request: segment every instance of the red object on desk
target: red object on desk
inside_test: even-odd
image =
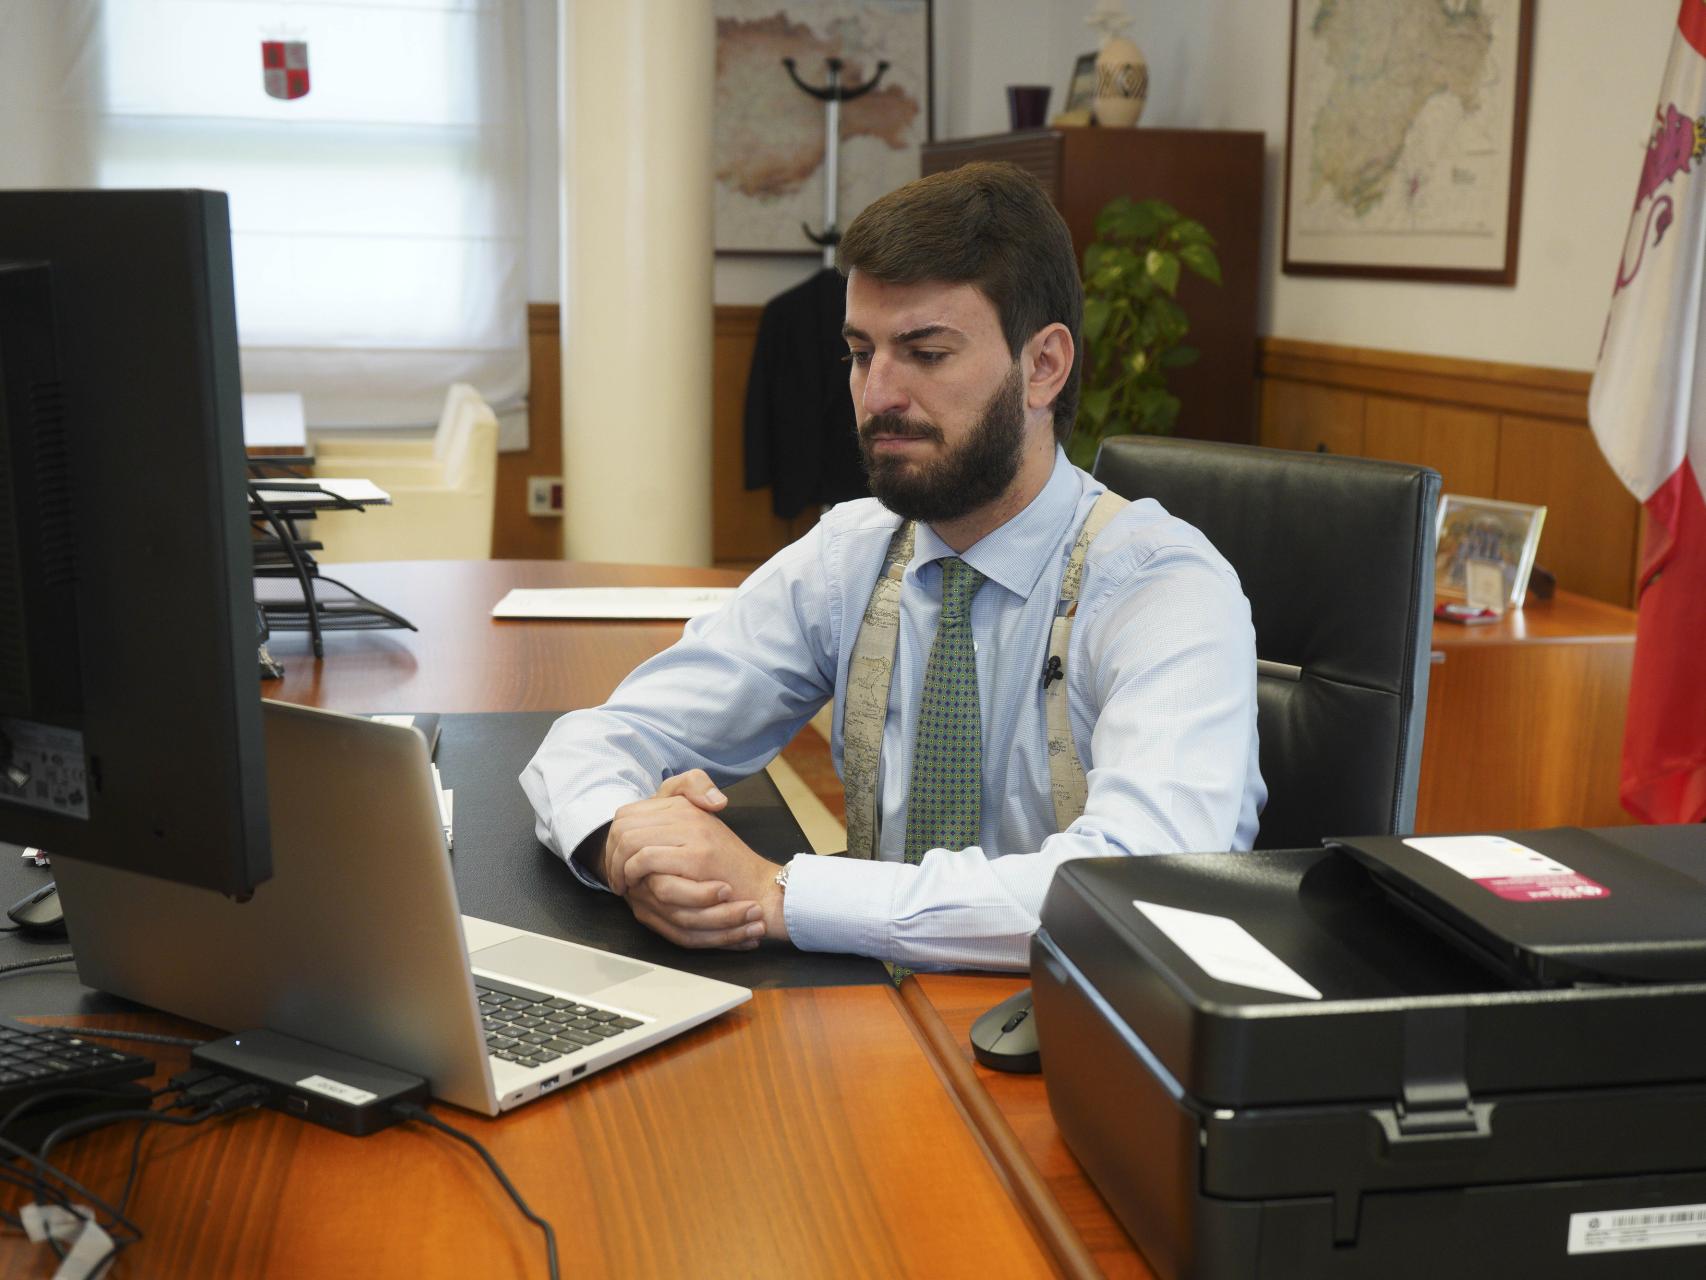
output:
[[[1437,620],[1469,625],[1494,622],[1500,618],[1501,614],[1491,609],[1452,602],[1441,602],[1436,605],[1434,615]]]

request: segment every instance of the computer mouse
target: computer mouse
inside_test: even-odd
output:
[[[971,1028],[970,1037],[975,1059],[987,1068],[1013,1073],[1038,1073],[1041,1067],[1030,989],[1025,989],[990,1009],[976,1020]]]
[[[56,882],[50,880],[10,907],[6,914],[21,934],[41,937],[64,938],[67,933]]]

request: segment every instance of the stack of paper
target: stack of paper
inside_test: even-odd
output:
[[[513,589],[491,610],[495,618],[603,619],[635,619],[658,620],[688,619],[716,610],[734,596],[736,588],[676,587]]]

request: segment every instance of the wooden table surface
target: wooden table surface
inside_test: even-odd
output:
[[[760,991],[749,1005],[560,1093],[494,1121],[438,1105],[435,1112],[488,1144],[535,1209],[556,1225],[564,1276],[1021,1276],[1094,1274],[1068,1226],[1043,1224],[987,1149],[904,998],[888,986]],[[153,1134],[134,1210],[147,1236],[125,1254],[120,1276],[469,1276],[543,1274],[543,1242],[468,1151],[443,1136],[408,1125],[360,1141],[264,1112],[194,1130]],[[287,675],[262,687],[266,697],[351,710],[473,711],[563,709],[600,702],[629,669],[679,636],[681,623],[494,622],[488,610],[510,586],[735,584],[738,573],[539,562],[484,562],[333,566],[327,572],[412,619],[420,632],[332,632],[317,663],[303,634],[276,634],[270,646]],[[67,1145],[68,1169],[108,1188],[121,1184],[130,1135],[109,1130]],[[0,1275],[51,1275],[48,1251],[11,1236],[0,1241]],[[166,1072],[183,1067],[181,1052],[152,1051]]]
[[[872,986],[756,992],[752,1002],[671,1042],[495,1120],[437,1105],[435,1113],[485,1143],[536,1212],[554,1224],[563,1276],[903,1276],[1032,1277],[1049,1273],[1048,1262],[914,1036],[892,988]],[[545,1273],[544,1242],[469,1150],[424,1126],[405,1125],[359,1140],[265,1110],[152,1134],[131,1215],[145,1235],[124,1254],[119,1275],[134,1277],[537,1277]],[[69,1142],[57,1154],[68,1173],[98,1190],[122,1186],[131,1131],[118,1129]],[[0,1276],[52,1274],[52,1254],[14,1236],[0,1242]],[[167,1074],[188,1065],[185,1051],[146,1046]],[[100,1018],[159,1028],[161,1017]]]
[[[466,712],[572,709],[601,703],[632,668],[681,636],[681,622],[536,621],[492,619],[489,611],[511,588],[628,586],[736,586],[744,576],[734,571],[542,561],[422,561],[371,565],[327,565],[323,572],[409,619],[419,630],[344,631],[325,634],[325,661],[316,662],[305,632],[275,632],[268,649],[286,668],[283,680],[262,682],[263,696],[291,702],[350,710]]]

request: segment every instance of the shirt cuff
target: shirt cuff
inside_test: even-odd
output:
[[[599,875],[603,838],[617,808],[644,798],[625,788],[605,789],[579,798],[556,813],[548,829],[542,817],[536,822],[538,838],[561,857],[577,880],[590,888],[607,891],[608,887]],[[592,836],[598,836],[598,848],[583,862],[583,850]]]
[[[887,958],[892,950],[893,903],[904,878],[917,870],[905,864],[839,856],[801,854],[790,860],[788,888],[783,896],[783,910],[790,941],[800,950],[845,953]]]
[[[603,855],[612,823],[605,823],[587,836],[576,846],[568,861],[572,871],[582,883],[599,888],[609,888],[603,873]]]

